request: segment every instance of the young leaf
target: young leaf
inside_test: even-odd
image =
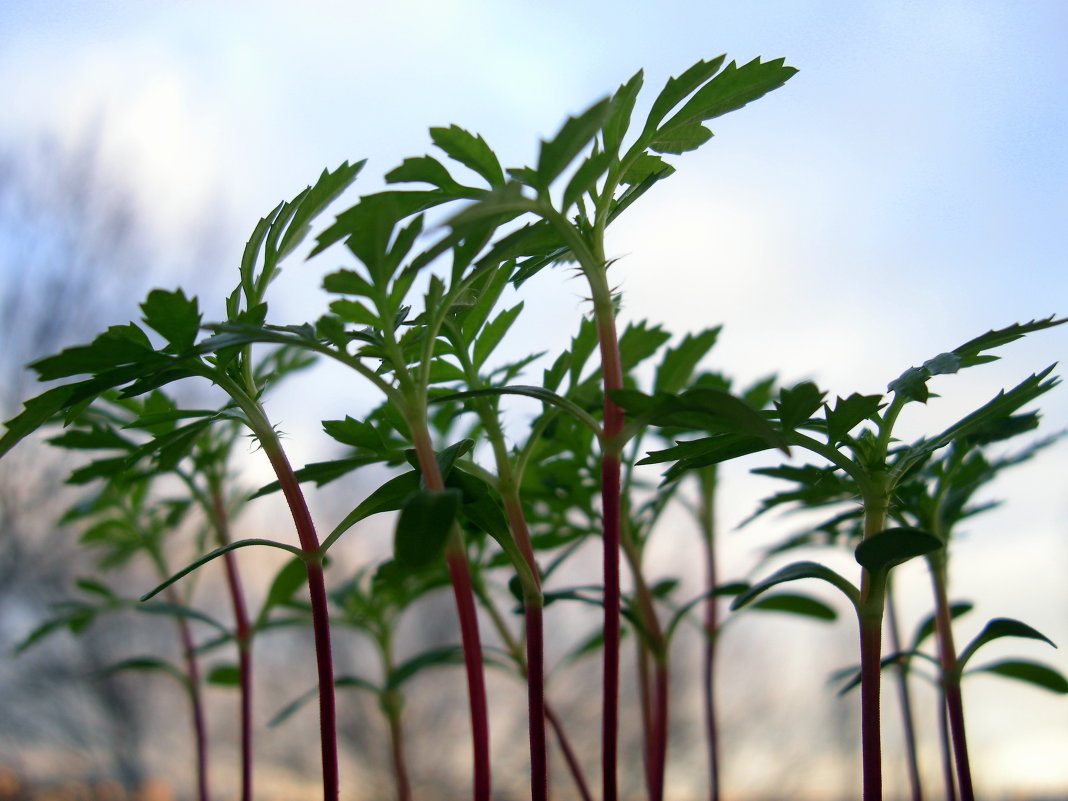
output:
[[[882,395],[863,396],[855,393],[846,398],[837,398],[834,409],[827,408],[826,415],[828,434],[828,444],[833,446],[842,441],[848,436],[848,432],[861,422],[872,418],[882,406]]]
[[[481,367],[509,330],[523,309],[523,303],[521,302],[515,306],[504,311],[484,327],[475,341],[473,352],[473,360],[476,367]]]
[[[1006,618],[997,618],[989,621],[982,631],[969,643],[961,653],[958,662],[961,670],[980,647],[993,640],[1005,637],[1017,637],[1043,641],[1054,647],[1057,647],[1050,639],[1030,626],[1018,620]]]
[[[651,141],[649,147],[658,153],[681,154],[698,148],[713,137],[713,133],[701,123],[694,123],[658,132]]]
[[[431,565],[440,557],[460,507],[461,493],[452,489],[440,491],[420,489],[406,500],[399,516],[394,536],[394,558],[400,565],[417,569]]]
[[[430,129],[431,140],[449,156],[482,176],[494,188],[504,185],[504,175],[496,155],[480,135],[474,135],[452,124],[449,128],[435,127]]]
[[[731,605],[732,610],[738,609],[754,600],[772,587],[785,582],[808,578],[816,578],[828,582],[843,592],[855,608],[859,606],[860,600],[859,590],[850,582],[832,569],[814,562],[798,562],[785,567],[750,588],[735,598]]]
[[[604,151],[613,156],[618,154],[622,141],[629,127],[631,117],[637,96],[643,84],[643,72],[640,70],[618,89],[612,99],[612,110],[603,128]]]
[[[610,98],[604,98],[576,117],[569,117],[554,138],[548,141],[542,141],[536,170],[539,189],[544,191],[567,167],[572,161],[591,141],[606,122],[611,106]]]
[[[826,621],[833,621],[837,619],[837,612],[830,606],[810,596],[790,593],[777,593],[762,598],[751,605],[751,609],[786,613]]]
[[[699,61],[677,77],[671,77],[652,105],[644,130],[645,135],[652,133],[667,114],[684,99],[717,73],[725,60],[726,55],[721,55],[709,61]]]
[[[943,542],[933,535],[918,529],[908,528],[891,528],[874,534],[863,540],[855,549],[855,559],[863,567],[872,572],[887,570],[913,558],[943,548]]]
[[[340,522],[323,542],[321,549],[324,553],[341,535],[358,522],[374,514],[401,509],[409,497],[420,489],[420,477],[418,471],[413,470],[392,478],[374,491]]]
[[[918,650],[922,643],[936,631],[936,614],[931,614],[921,622],[917,629],[912,642],[912,650]],[[955,619],[970,611],[974,608],[974,604],[967,602],[955,602],[950,605],[949,613],[951,620]]]
[[[310,222],[353,182],[367,161],[361,160],[351,165],[346,161],[332,172],[325,169],[315,184],[300,194],[295,202],[295,210],[278,245],[277,258],[281,258],[295,249],[306,236],[310,229]]]
[[[170,676],[175,679],[189,691],[190,683],[188,677],[172,664],[161,659],[150,657],[139,657],[124,660],[110,665],[101,672],[102,675],[111,675],[119,672],[130,671],[145,671],[160,672]]]
[[[209,672],[205,679],[206,683],[218,686],[226,686],[235,687],[240,685],[241,681],[241,675],[238,666],[233,664],[220,664],[214,666]]]
[[[265,621],[269,610],[275,607],[289,602],[295,594],[307,581],[307,567],[302,559],[292,559],[279,570],[272,582],[265,598],[258,617],[259,622]]]
[[[192,348],[198,334],[201,317],[196,298],[187,299],[181,289],[172,292],[156,289],[150,292],[141,306],[145,323],[168,341],[168,351],[179,354]]]
[[[697,366],[717,341],[721,328],[717,326],[695,335],[687,334],[677,347],[667,350],[657,370],[653,390],[658,393],[675,393],[681,390],[689,380]]]
[[[775,405],[779,412],[780,422],[784,430],[790,431],[794,430],[811,418],[823,403],[823,394],[813,382],[805,381],[791,388],[783,388]]]
[[[967,674],[989,673],[1025,682],[1061,695],[1068,694],[1068,681],[1062,673],[1046,665],[1025,660],[1006,660],[970,670]]]
[[[782,58],[763,63],[758,57],[739,68],[733,61],[720,73],[697,90],[675,115],[660,127],[658,134],[717,117],[740,108],[781,86],[798,71],[794,68],[785,66]]]

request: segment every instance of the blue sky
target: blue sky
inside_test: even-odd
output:
[[[99,124],[111,168],[137,187],[161,240],[176,246],[206,216],[222,220],[232,265],[255,219],[341,160],[371,159],[356,189],[370,192],[403,157],[428,151],[427,126],[456,123],[483,134],[511,166],[534,156],[537,139],[644,67],[649,94],[695,61],[725,52],[741,61],[782,56],[801,70],[784,88],[712,126],[718,137],[700,151],[677,159],[679,172],[638,205],[610,239],[628,319],[648,318],[680,333],[725,322],[715,364],[746,380],[777,370],[788,378],[815,377],[833,392],[878,392],[899,372],[988,329],[1068,310],[1068,102],[1068,5],[1060,2],[663,2],[657,7],[637,2],[326,2],[52,2],[7,0],[0,15],[0,142],[15,143],[48,131],[74,141]],[[1026,617],[1059,641],[1068,642],[1064,479],[1068,472],[1068,450],[1063,444],[1004,486],[1016,512],[975,531],[976,570],[959,578],[965,588],[1001,587],[993,614]],[[919,435],[1065,355],[1068,331],[1059,328],[1007,347],[1001,362],[940,383],[943,397],[904,422]],[[581,287],[554,274],[530,283],[524,326],[530,339],[562,345],[581,310]],[[319,314],[310,274],[291,267],[278,309],[309,318]],[[1041,696],[1033,706],[1044,747],[1068,748],[1063,702],[1051,712]],[[1068,427],[1068,406],[1062,389],[1044,403],[1049,431]],[[996,570],[1022,551],[1046,554],[1038,576],[1027,577],[1028,560],[1009,577]],[[1010,545],[993,529],[1022,519],[1027,525]],[[1041,781],[1068,787],[1063,763]],[[1023,595],[1037,595],[1050,601],[1017,609]],[[745,517],[744,499],[724,513]]]

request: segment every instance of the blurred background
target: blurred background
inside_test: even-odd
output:
[[[712,125],[717,138],[698,152],[672,159],[680,171],[635,205],[608,236],[625,321],[649,320],[679,335],[722,323],[724,330],[706,365],[746,383],[775,372],[787,383],[810,377],[834,394],[877,393],[904,370],[992,328],[1068,311],[1068,102],[1068,6],[1060,2],[737,3],[667,2],[446,2],[50,2],[5,0],[0,18],[0,410],[8,420],[35,390],[22,364],[136,316],[146,289],[181,285],[217,319],[252,225],[277,204],[344,160],[370,160],[353,191],[367,194],[405,157],[431,152],[426,127],[455,123],[483,135],[507,167],[530,163],[541,138],[644,67],[647,105],[666,80],[702,58],[784,58],[801,71],[784,88]],[[56,529],[69,462],[28,441],[0,463],[0,775],[49,786],[93,780],[185,799],[191,791],[180,693],[150,677],[98,678],[100,669],[127,654],[171,647],[157,624],[127,619],[80,638],[59,635],[17,659],[11,650],[90,567],[71,532]],[[848,799],[858,783],[857,698],[836,698],[827,677],[853,660],[855,632],[846,617],[830,625],[753,617],[723,640],[724,785],[734,798]],[[955,557],[952,596],[977,603],[957,635],[965,642],[992,616],[1021,618],[1062,646],[1068,642],[1068,443],[1061,442],[1001,479],[987,498],[1006,502],[971,523]],[[983,799],[1068,798],[1068,701],[991,676],[965,685],[977,786]],[[466,732],[462,674],[451,670],[414,687],[408,710],[416,785],[467,791],[468,769]],[[1003,348],[1001,361],[936,381],[937,400],[908,408],[902,437],[937,431],[998,392],[1065,356],[1068,330],[1057,327]],[[297,465],[336,454],[319,421],[367,412],[375,398],[344,375],[318,368],[283,387],[270,402]],[[799,522],[772,517],[733,531],[777,485],[747,472],[763,462],[743,461],[723,469],[723,577],[748,579],[763,548],[798,529]],[[671,801],[703,797],[705,763],[696,691],[699,645],[696,632],[676,643],[674,727],[668,779]],[[562,270],[551,270],[522,288],[527,305],[505,357],[566,346],[584,312],[583,286]],[[262,798],[294,798],[315,773],[314,722],[310,708],[258,739]],[[347,798],[387,798],[384,738],[370,700],[346,696]],[[526,766],[524,699],[516,681],[493,679],[495,768],[502,798],[522,797]],[[272,320],[301,323],[322,313],[319,277],[345,261],[339,249],[307,263],[292,258],[271,297]],[[581,757],[596,776],[598,716],[597,667],[594,660],[560,675],[550,691],[555,703],[572,711]],[[259,692],[260,720],[313,681],[310,661],[291,657],[305,640],[260,649],[262,675],[286,673],[288,682]],[[684,554],[699,541],[681,522],[653,544],[653,568],[697,590],[701,573]],[[344,557],[354,564],[380,560],[388,550],[389,520],[371,520],[349,535]],[[453,636],[450,600],[445,595],[405,622],[407,640]],[[315,497],[317,516],[334,522],[375,485],[359,476]],[[905,631],[927,614],[927,576],[910,564],[900,578]],[[894,709],[884,710],[888,798],[906,792]],[[936,781],[934,692],[920,688],[924,772]],[[282,509],[266,498],[241,518],[239,536],[271,536]],[[1068,671],[1067,654],[1030,641],[1006,642],[983,655],[1025,655]],[[1061,387],[1042,399],[1044,434],[1068,429],[1068,402]],[[233,741],[233,691],[210,690],[219,742]],[[638,727],[624,728],[625,787],[639,791]],[[261,593],[277,562],[250,556],[251,594]],[[564,643],[585,634],[589,626],[561,616],[548,624]],[[251,488],[269,480],[266,465],[250,450],[246,480]],[[358,665],[364,645],[339,644],[342,663]],[[220,787],[234,787],[235,778],[224,757],[215,768]],[[131,596],[152,580],[129,572]],[[571,791],[563,775],[555,782],[560,799]],[[584,582],[597,580],[593,552]]]

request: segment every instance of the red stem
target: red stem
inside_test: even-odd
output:
[[[241,801],[252,801],[252,676],[251,629],[235,555],[232,551],[223,555],[224,563],[235,623],[235,637],[238,648],[238,661],[240,696],[241,764]],[[223,499],[219,491],[213,491],[211,497],[216,524],[217,537],[220,545],[224,546],[230,543],[228,519]]]
[[[624,418],[622,409],[611,400],[608,393],[623,386],[622,371],[613,309],[610,304],[604,311],[598,311],[597,324],[604,390],[604,452],[602,458],[601,490],[602,498],[604,602],[604,616],[602,754],[603,801],[617,801],[618,721],[620,627],[620,523],[621,469],[617,439],[623,430]]]
[[[339,801],[339,782],[335,694],[327,599],[323,566],[318,553],[320,545],[306,501],[287,458],[279,446],[272,447],[261,441],[274,470],[291,511],[301,548],[310,557],[306,562],[318,675],[324,801]]]
[[[931,558],[931,572],[936,600],[936,629],[947,713],[961,801],[974,801],[974,793],[964,719],[959,667],[952,632],[952,621],[947,593],[944,561],[940,563]]]
[[[592,796],[586,781],[580,764],[572,748],[564,730],[561,722],[550,704],[546,701],[545,708],[545,715],[557,736],[562,751],[571,773],[576,783],[582,801],[592,801]]]
[[[912,801],[923,801],[923,793],[919,770],[918,754],[915,735],[915,728],[907,670],[907,659],[901,659],[895,665],[894,670],[897,681],[898,695],[902,718],[902,723],[906,752],[906,761]],[[890,639],[890,645],[894,653],[901,653],[902,647],[893,594],[888,587],[886,610],[887,610],[887,626]]]
[[[669,704],[669,675],[667,655],[666,652],[656,659],[654,698],[653,743],[652,751],[653,763],[653,793],[650,801],[663,801],[666,769],[666,754],[668,734]]]
[[[467,678],[473,743],[474,758],[473,801],[490,801],[491,793],[490,751],[489,744],[488,713],[480,637],[470,572],[465,553],[454,544],[446,550],[446,560],[452,584],[459,619]]]
[[[177,620],[189,684],[189,693],[195,744],[197,795],[198,801],[209,801],[207,738],[207,733],[202,698],[199,666],[194,643],[188,622],[183,617]],[[174,603],[179,603],[174,593],[169,593],[169,600]]]
[[[709,787],[710,801],[720,801],[720,775],[718,725],[714,682],[717,635],[719,622],[717,598],[712,593],[718,583],[718,576],[714,540],[711,529],[706,540],[706,589],[709,594],[704,603],[704,622],[705,636],[703,660],[703,693],[706,740],[709,762]],[[711,509],[707,508],[705,512],[705,519],[711,521]],[[706,505],[710,499],[704,498]]]
[[[882,589],[872,589],[876,581],[868,570],[864,570],[862,581],[860,622],[862,743],[863,787],[863,801],[882,801],[881,734],[880,705],[881,660],[881,636],[883,601]]]

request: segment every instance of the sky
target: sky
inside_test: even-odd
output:
[[[673,159],[679,171],[622,217],[608,242],[627,320],[647,319],[680,334],[722,323],[726,328],[710,364],[746,382],[775,371],[791,381],[811,377],[835,394],[880,392],[900,372],[987,330],[1068,310],[1068,102],[1068,6],[1058,0],[890,2],[660,2],[523,3],[485,0],[365,2],[40,2],[7,0],[0,12],[0,144],[7,146],[49,133],[74,143],[98,130],[108,167],[135,189],[158,237],[169,248],[188,247],[189,232],[209,219],[224,230],[219,272],[233,268],[256,219],[343,160],[370,159],[354,191],[377,191],[383,174],[407,156],[430,152],[427,127],[455,123],[482,134],[509,166],[531,162],[540,138],[644,68],[647,104],[665,80],[703,57],[784,58],[800,71],[785,87],[711,125],[717,137],[700,151]],[[1010,504],[974,526],[970,572],[954,577],[959,589],[992,599],[987,614],[1025,618],[1061,644],[1068,642],[1068,494],[1068,446],[1063,443],[998,487]],[[997,737],[997,717],[979,724],[989,763],[985,785],[1068,789],[1068,767],[1052,756],[1068,749],[1066,702],[986,681],[986,690],[1026,710],[1010,727],[1026,727],[1031,734]],[[1005,347],[1001,361],[937,383],[938,399],[902,419],[907,434],[938,430],[998,391],[1062,358],[1068,346],[1068,325]],[[519,350],[564,345],[583,308],[581,285],[554,271],[524,287],[528,311],[519,322]],[[276,294],[279,315],[318,316],[317,276],[343,258],[330,253],[305,267],[290,264]],[[723,515],[737,522],[767,488],[741,476]],[[1068,428],[1068,405],[1062,387],[1043,402],[1046,432]],[[364,402],[342,394],[322,416],[344,413]],[[751,555],[754,539],[728,546],[740,565]],[[1064,655],[1026,651],[1068,670]]]

